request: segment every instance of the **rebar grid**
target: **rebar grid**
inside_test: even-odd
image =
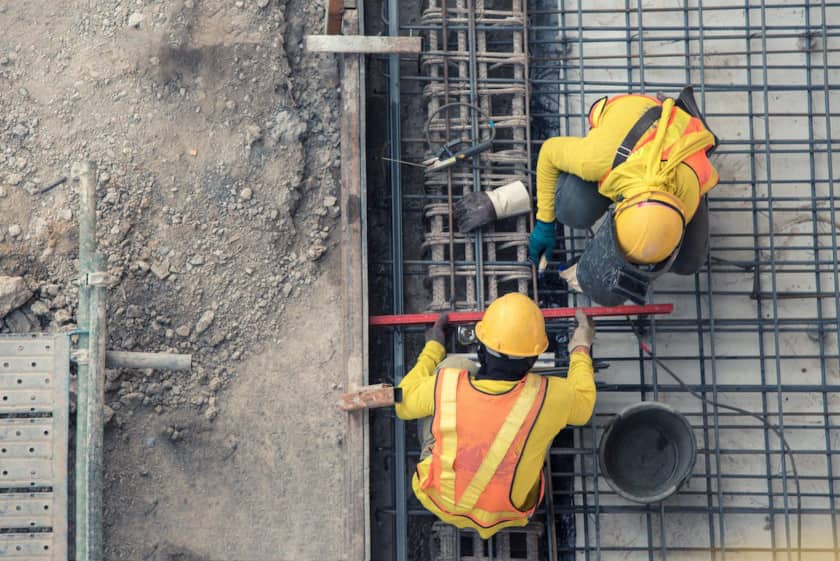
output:
[[[551,448],[554,530],[558,559],[613,560],[840,560],[840,393],[840,285],[838,280],[836,166],[839,162],[832,143],[839,117],[840,3],[737,1],[581,0],[529,0],[528,15],[471,10],[472,2],[458,0],[444,9],[432,3],[418,22],[403,26],[403,31],[427,33],[429,48],[416,75],[402,75],[403,94],[426,95],[429,113],[444,104],[478,97],[482,109],[494,115],[493,96],[530,96],[526,147],[535,155],[545,137],[559,134],[584,135],[588,106],[603,95],[662,92],[673,96],[691,83],[711,129],[723,140],[712,159],[722,179],[711,195],[711,254],[706,266],[694,277],[663,276],[651,291],[651,302],[675,302],[675,314],[647,325],[653,355],[686,381],[682,386],[641,351],[628,321],[599,321],[594,357],[609,366],[596,374],[599,390],[595,416],[587,426],[574,429]],[[431,250],[425,258],[399,262],[406,276],[432,277],[432,309],[482,307],[475,291],[479,278],[497,277],[501,284],[482,292],[484,305],[497,293],[531,288],[523,251],[528,237],[519,223],[508,231],[486,230],[480,242],[452,232],[451,204],[471,189],[496,186],[529,173],[516,154],[524,149],[520,140],[502,133],[520,126],[511,113],[497,123],[500,132],[492,153],[485,153],[474,166],[457,167],[427,179],[424,192],[408,188],[401,198],[406,211],[423,212],[431,224],[424,241]],[[617,496],[598,473],[598,441],[607,422],[623,407],[639,400],[667,401],[691,420],[699,451],[694,475],[679,493],[658,505],[637,505]],[[522,58],[503,52],[502,32],[528,36],[527,81],[491,73],[491,68],[522,65]],[[440,139],[471,135],[476,118],[467,111],[432,124]],[[566,230],[554,264],[579,257],[589,238],[586,232]],[[420,131],[407,130],[402,142],[407,160],[419,161],[428,149]],[[541,304],[586,303],[562,288],[540,285]],[[405,507],[409,525],[430,527],[433,517],[410,496]],[[768,419],[763,423],[720,407],[733,404]],[[566,335],[568,323],[549,324],[552,339]],[[471,52],[476,67],[489,70],[475,82],[469,72]],[[406,456],[409,473],[420,453],[410,445]],[[411,346],[419,343],[420,330],[403,330]],[[787,454],[775,431],[782,432],[792,451]],[[550,537],[540,558],[552,559]],[[408,558],[426,558],[413,549]],[[390,516],[398,506],[379,510]],[[520,175],[506,173],[512,163]]]
[[[531,164],[528,105],[526,6],[522,0],[429,0],[420,20],[428,39],[428,47],[421,58],[423,88],[428,110],[427,135],[432,144],[426,150],[439,150],[444,144],[461,139],[473,144],[489,138],[494,127],[498,142],[492,149],[455,168],[427,174],[425,179],[426,193],[430,197],[424,206],[427,228],[424,244],[434,262],[448,261],[448,266],[429,265],[428,273],[432,288],[431,310],[482,309],[501,293],[512,290],[527,292],[534,275],[525,260],[529,217],[521,217],[498,223],[486,233],[479,232],[466,236],[455,231],[452,216],[453,199],[473,191],[494,188],[516,180],[528,184]],[[512,262],[504,267],[485,266],[485,260],[496,261],[504,255]],[[500,86],[492,84],[494,80],[504,81]],[[456,265],[460,258],[466,263]]]

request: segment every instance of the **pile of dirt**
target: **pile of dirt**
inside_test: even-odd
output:
[[[172,444],[209,430],[225,416],[225,388],[252,383],[246,361],[260,355],[290,331],[286,306],[307,295],[325,274],[337,268],[339,194],[338,67],[334,57],[303,54],[303,34],[321,32],[324,6],[301,0],[208,0],[71,2],[47,4],[13,0],[0,5],[4,34],[0,42],[0,275],[8,275],[19,294],[1,315],[0,333],[75,329],[78,259],[78,194],[71,180],[45,190],[70,173],[72,163],[88,158],[99,165],[98,244],[108,272],[116,279],[109,293],[109,349],[192,353],[192,372],[108,371],[106,385],[109,506],[155,491],[121,486],[150,446],[142,427],[150,426]],[[139,559],[126,540],[141,543],[149,536],[122,528],[119,543],[109,543],[107,559]],[[312,303],[330,302],[320,319],[339,322],[338,281],[321,286],[323,298]],[[324,330],[317,323],[296,336],[318,341]],[[168,467],[144,464],[141,471],[166,478]],[[336,446],[341,446],[330,426],[317,428]],[[231,410],[230,426],[241,411]],[[212,436],[223,443],[228,434]]]
[[[109,373],[108,396],[118,424],[137,406],[202,408],[209,419],[219,412],[213,396],[229,381],[233,364],[282,327],[282,308],[319,274],[319,261],[336,242],[338,174],[337,79],[335,60],[306,56],[300,51],[305,21],[316,27],[321,20],[321,6],[290,7],[291,2],[184,1],[131,4],[115,1],[96,2],[93,12],[54,7],[55,13],[43,14],[43,7],[22,2],[5,5],[3,16],[11,24],[0,49],[0,203],[7,219],[0,230],[0,270],[6,274],[22,274],[33,295],[23,308],[5,317],[2,332],[74,329],[77,259],[77,195],[71,181],[39,194],[54,179],[69,176],[72,162],[87,157],[99,163],[98,246],[116,283],[112,286],[109,311],[111,349],[193,353],[196,366],[189,377],[153,373]]]

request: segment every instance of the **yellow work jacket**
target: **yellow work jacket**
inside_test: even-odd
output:
[[[557,178],[561,172],[573,174],[587,181],[600,182],[611,169],[618,148],[637,121],[650,108],[659,104],[656,100],[647,96],[630,94],[595,105],[591,113],[598,112],[594,123],[590,113],[590,120],[593,125],[586,137],[553,137],[545,141],[539,153],[537,168],[537,220],[552,223],[555,219],[555,195]],[[713,166],[707,180],[701,186],[695,173],[687,164],[679,164],[675,170],[675,181],[659,187],[682,201],[686,222],[690,221],[699,203],[700,196],[718,183],[718,175]],[[614,201],[620,196],[627,197],[627,193],[620,192],[612,186],[601,185],[600,193]],[[643,135],[637,146],[650,139]]]
[[[527,510],[539,499],[540,475],[547,451],[558,432],[568,425],[582,425],[588,422],[594,409],[596,394],[591,356],[584,352],[576,352],[571,355],[570,365],[567,377],[548,377],[544,401],[525,446],[514,476],[511,497],[513,505],[520,510]],[[402,401],[395,406],[397,417],[407,420],[433,416],[435,412],[436,365],[447,355],[444,347],[436,341],[430,341],[425,345],[416,364],[399,385],[402,390]],[[412,483],[413,490],[423,504],[443,521],[460,527],[464,527],[463,520],[443,512],[435,507],[433,502],[426,497],[420,482],[426,478],[432,459],[430,455],[418,464]],[[493,380],[476,380],[470,376],[472,386],[480,391],[493,394],[501,394],[509,391],[520,382]]]

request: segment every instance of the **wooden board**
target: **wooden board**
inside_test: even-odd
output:
[[[305,40],[305,51],[312,53],[347,53],[370,54],[419,54],[422,49],[422,41],[420,37],[393,37],[346,35],[306,35]],[[352,13],[356,12],[348,10],[345,15]]]
[[[328,35],[337,35],[341,33],[342,17],[342,13],[344,9],[344,4],[343,0],[327,0],[327,8],[325,11],[325,33]]]
[[[348,391],[366,385],[368,377],[367,277],[364,167],[364,140],[362,124],[364,117],[364,71],[360,55],[343,56],[339,62],[341,73],[341,213],[341,249],[343,318],[342,361],[346,371],[345,387]],[[345,486],[345,526],[346,560],[351,561],[365,561],[370,558],[369,541],[369,476],[368,417],[366,411],[348,413],[344,440],[346,457]],[[352,35],[360,32],[357,10],[346,10],[343,16],[345,34]],[[352,38],[347,36],[336,36],[337,40]]]

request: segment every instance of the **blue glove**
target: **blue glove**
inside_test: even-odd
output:
[[[549,259],[556,245],[556,229],[555,222],[545,222],[537,220],[529,239],[529,258],[535,265],[539,264],[540,257],[544,252]]]

